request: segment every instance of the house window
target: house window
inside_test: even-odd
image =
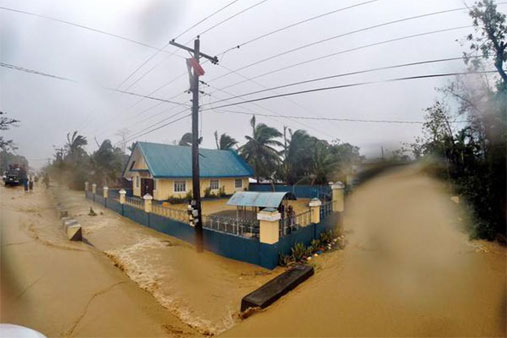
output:
[[[244,181],[241,179],[235,179],[235,188],[242,188],[243,184],[242,182]]]
[[[184,180],[180,181],[175,181],[174,184],[174,192],[186,192],[186,181],[182,181]]]
[[[139,188],[140,184],[140,180],[139,176],[135,176],[136,189],[137,188]]]
[[[213,190],[218,190],[219,188],[219,180],[217,179],[211,179],[210,182],[210,189]]]

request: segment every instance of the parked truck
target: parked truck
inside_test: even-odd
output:
[[[4,173],[3,177],[5,186],[16,186],[21,184],[22,182],[22,169],[18,167],[20,166],[14,165],[9,165],[9,169]]]

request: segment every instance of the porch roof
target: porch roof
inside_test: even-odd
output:
[[[227,205],[236,206],[268,207],[275,208],[279,207],[284,198],[291,199],[295,200],[297,198],[290,192],[264,192],[245,191],[241,192],[237,192],[228,200]]]

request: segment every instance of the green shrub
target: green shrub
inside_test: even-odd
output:
[[[319,249],[321,246],[321,241],[319,239],[315,239],[311,241],[311,248],[312,246],[315,250],[315,251]]]
[[[295,261],[301,261],[303,258],[307,253],[307,249],[304,245],[303,243],[296,243],[292,249],[291,248],[292,254],[292,255]]]

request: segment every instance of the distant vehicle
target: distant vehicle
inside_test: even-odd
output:
[[[19,167],[11,167],[4,175],[4,182],[5,186],[16,186],[22,184],[21,180],[20,169]]]

